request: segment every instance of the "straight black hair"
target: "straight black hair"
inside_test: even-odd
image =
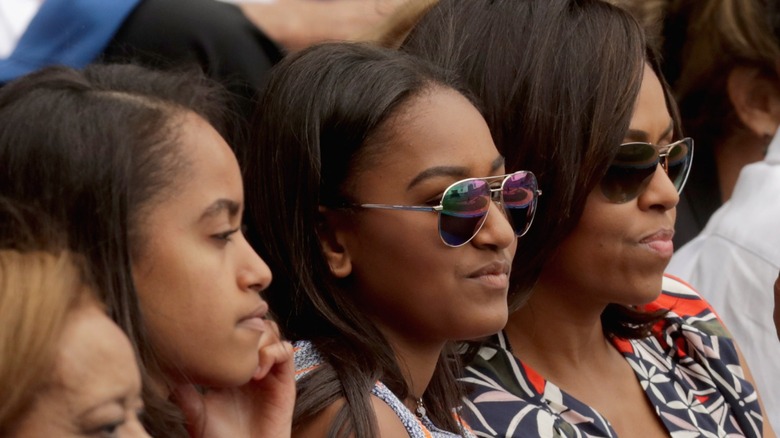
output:
[[[377,435],[375,418],[369,397],[376,380],[380,380],[401,399],[409,397],[409,390],[393,351],[387,340],[357,306],[346,279],[338,281],[331,272],[317,233],[320,226],[320,205],[335,206],[348,198],[350,179],[365,168],[370,157],[390,145],[381,140],[386,121],[403,110],[410,100],[437,87],[451,88],[465,93],[453,78],[422,61],[395,51],[359,44],[333,43],[318,46],[290,56],[272,71],[268,87],[258,103],[263,115],[254,125],[254,135],[242,158],[247,190],[247,220],[249,241],[274,272],[274,280],[265,295],[286,337],[292,340],[310,340],[323,357],[325,364],[299,380],[293,427],[305,423],[336,400],[343,399],[344,403],[330,430],[330,436],[372,437]],[[429,417],[440,427],[456,432],[462,428],[452,415],[461,395],[456,379],[459,368],[457,356],[449,346],[441,355],[433,377],[423,397]]]

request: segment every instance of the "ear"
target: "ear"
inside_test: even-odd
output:
[[[344,278],[351,274],[352,268],[351,258],[346,244],[345,233],[345,220],[343,213],[330,210],[325,207],[320,206],[319,209],[317,223],[317,234],[330,269],[334,276],[338,278]]]
[[[773,137],[780,123],[780,78],[762,73],[758,68],[753,67],[737,66],[730,71],[727,81],[727,92],[739,118],[745,126],[753,132],[759,138]]]

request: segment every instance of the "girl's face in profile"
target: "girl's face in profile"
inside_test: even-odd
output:
[[[234,154],[222,138],[206,121],[191,112],[178,119],[178,143],[185,164],[167,193],[148,207],[139,224],[141,244],[134,253],[133,274],[147,331],[161,357],[166,375],[176,383],[190,382],[210,386],[236,386],[248,382],[258,365],[258,342],[266,326],[264,320],[268,307],[259,294],[272,281],[269,268],[250,247],[241,231],[244,196],[240,171]]]
[[[139,420],[139,415],[143,408],[141,397],[141,380],[135,357],[129,341],[119,327],[114,324],[94,301],[88,301],[69,313],[59,344],[54,370],[48,382],[12,435],[16,437],[59,437],[68,438],[91,437],[110,438],[148,437]]]
[[[460,247],[450,247],[444,244],[438,230],[438,212],[362,209],[351,212],[333,211],[328,217],[343,253],[330,258],[332,271],[338,275],[351,277],[359,304],[374,320],[386,336],[397,342],[405,339],[419,344],[421,339],[434,343],[484,336],[500,330],[507,320],[508,275],[516,245],[516,236],[500,207],[492,202],[485,224],[470,242]],[[357,171],[347,182],[348,195],[354,202],[425,206],[438,205],[446,188],[462,179],[505,174],[504,163],[496,148],[484,119],[468,100],[453,90],[437,87],[411,99],[380,129],[374,151],[361,158]]]

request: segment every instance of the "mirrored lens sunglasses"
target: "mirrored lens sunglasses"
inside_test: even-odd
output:
[[[542,193],[539,189],[535,175],[527,171],[520,171],[509,174],[491,177],[466,179],[455,182],[444,191],[439,206],[419,206],[384,204],[351,204],[352,207],[371,209],[385,209],[438,212],[439,216],[438,227],[440,238],[448,247],[460,247],[471,241],[481,229],[485,222],[490,209],[490,202],[494,201],[501,205],[517,237],[523,236],[532,224],[535,215],[538,198]]]

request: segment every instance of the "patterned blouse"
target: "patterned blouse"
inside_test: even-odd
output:
[[[402,401],[381,382],[377,381],[372,390],[372,394],[385,402],[396,414],[404,426],[410,438],[475,438],[466,424],[462,423],[464,427],[464,434],[460,435],[437,428],[426,414],[420,418],[405,406]],[[296,374],[295,375],[296,381],[318,367],[324,361],[309,341],[299,341],[294,344],[294,358]]]
[[[709,305],[691,287],[666,275],[660,297],[645,308],[650,311],[663,308],[671,311],[653,329],[653,336],[635,340],[614,339],[613,343],[629,363],[661,421],[672,437],[762,437],[763,422],[756,391],[745,379],[734,343]],[[594,409],[568,394],[513,356],[505,334],[499,333],[481,348],[474,362],[468,366],[463,380],[472,384],[463,414],[478,437],[617,437],[609,422]]]

